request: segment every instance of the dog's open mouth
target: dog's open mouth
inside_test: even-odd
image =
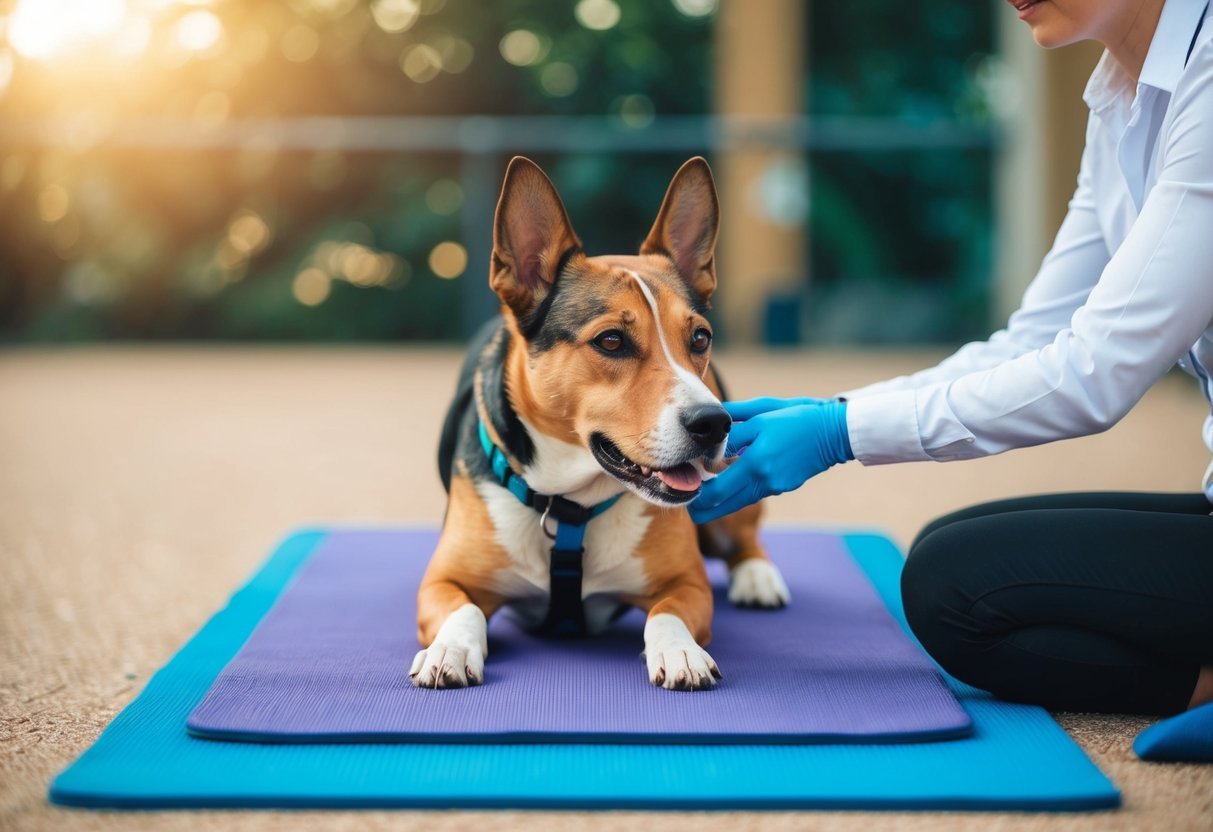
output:
[[[697,496],[703,479],[703,469],[692,462],[687,462],[665,469],[653,469],[635,462],[622,453],[618,446],[601,434],[596,433],[591,436],[589,447],[596,460],[602,468],[618,480],[633,487],[645,497],[655,502],[667,505],[681,505],[689,502]]]

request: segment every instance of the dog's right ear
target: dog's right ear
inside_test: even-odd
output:
[[[515,157],[508,166],[496,211],[490,279],[490,286],[516,316],[521,317],[538,305],[551,289],[561,262],[567,252],[581,249],[581,243],[573,230],[562,202],[552,182],[535,163],[523,157]]]
[[[694,157],[683,164],[671,181],[656,220],[640,250],[641,254],[663,254],[671,259],[682,277],[705,304],[716,289],[717,282],[714,254],[719,224],[719,204],[710,167],[702,157]]]

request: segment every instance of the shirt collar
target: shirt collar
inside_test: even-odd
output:
[[[1165,0],[1139,79],[1139,84],[1172,93],[1184,68],[1189,47],[1198,24],[1208,5],[1208,0]],[[1132,80],[1115,59],[1105,50],[1088,83],[1083,98],[1093,111],[1104,109],[1122,94],[1132,91]]]
[[[1208,0],[1166,0],[1139,79],[1139,83],[1172,93],[1185,66],[1189,48],[1198,24],[1206,9]]]

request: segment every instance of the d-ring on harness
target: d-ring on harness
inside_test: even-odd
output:
[[[588,522],[610,508],[623,495],[616,495],[592,507],[586,507],[561,496],[540,494],[531,489],[522,477],[512,470],[504,453],[493,442],[483,422],[479,420],[478,428],[481,444],[497,482],[509,491],[525,505],[539,512],[539,524],[543,532],[553,543],[550,553],[550,597],[548,613],[539,630],[562,636],[584,636],[587,631],[582,596],[582,571],[583,542]],[[556,521],[555,531],[549,530],[549,520]]]

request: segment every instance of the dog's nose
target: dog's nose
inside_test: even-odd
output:
[[[682,415],[682,423],[694,441],[705,450],[715,447],[726,438],[732,421],[728,412],[718,405],[698,405],[685,410]]]

